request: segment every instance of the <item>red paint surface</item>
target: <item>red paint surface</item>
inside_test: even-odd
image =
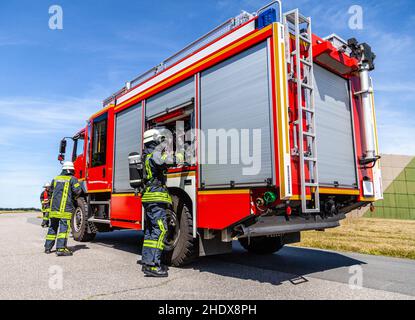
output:
[[[142,223],[142,208],[141,197],[132,195],[130,196],[112,196],[111,201],[111,220],[120,220],[138,222]]]
[[[198,228],[205,228],[217,230],[221,230],[241,220],[250,216],[251,201],[249,193],[243,194],[202,194],[204,193],[198,195],[198,222],[197,224]]]

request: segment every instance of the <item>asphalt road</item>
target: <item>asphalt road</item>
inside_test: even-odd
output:
[[[42,253],[46,230],[40,228],[40,220],[36,218],[36,214],[6,214],[0,216],[0,299],[194,299],[329,299],[415,299],[415,261],[409,260],[288,247],[271,256],[254,256],[247,253],[235,242],[233,254],[222,256],[202,258],[191,266],[183,269],[172,268],[168,279],[145,279],[136,263],[142,240],[141,232],[123,231],[99,235],[93,243],[82,244],[76,243],[71,239],[69,245],[75,252],[74,257],[62,258]],[[357,288],[348,284],[360,284],[356,279],[362,279],[362,288]]]

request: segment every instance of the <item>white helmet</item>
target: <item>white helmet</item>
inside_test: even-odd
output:
[[[74,171],[75,170],[74,166],[75,165],[71,162],[68,161],[64,163],[62,169],[63,170],[70,170]]]
[[[169,133],[169,132],[167,129],[163,128],[153,128],[155,129],[151,129],[144,132],[144,135],[143,140],[144,144],[147,144],[151,142],[156,142],[159,144],[165,140]]]
[[[46,182],[43,187],[43,188],[47,188],[51,187],[51,184],[48,182]]]

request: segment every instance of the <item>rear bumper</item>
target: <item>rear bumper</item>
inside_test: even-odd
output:
[[[243,234],[239,237],[254,237],[272,235],[279,235],[311,230],[319,230],[340,227],[340,221],[347,217],[343,214],[339,214],[332,217],[323,218],[320,216],[312,216],[308,219],[302,217],[294,216],[288,220],[282,216],[272,216],[260,217],[256,223],[248,227],[242,227]]]

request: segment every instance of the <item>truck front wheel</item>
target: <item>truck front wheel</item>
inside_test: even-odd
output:
[[[177,195],[172,194],[173,205],[172,210],[168,209],[167,216],[168,233],[165,242],[165,250],[163,254],[163,263],[176,267],[180,267],[190,263],[197,257],[197,239],[193,239],[193,218],[191,210],[191,205]]]
[[[248,240],[248,238],[240,238],[239,241],[243,248],[252,253],[262,255],[266,255],[275,253],[282,249],[284,245],[281,237],[268,237],[264,236],[262,237],[253,237]]]
[[[72,218],[71,224],[72,228],[72,232],[74,240],[80,242],[87,242],[91,241],[96,237],[96,233],[91,231],[91,227],[89,225],[88,218],[88,205],[85,199],[79,198],[77,201],[78,206],[77,207],[75,213]]]

